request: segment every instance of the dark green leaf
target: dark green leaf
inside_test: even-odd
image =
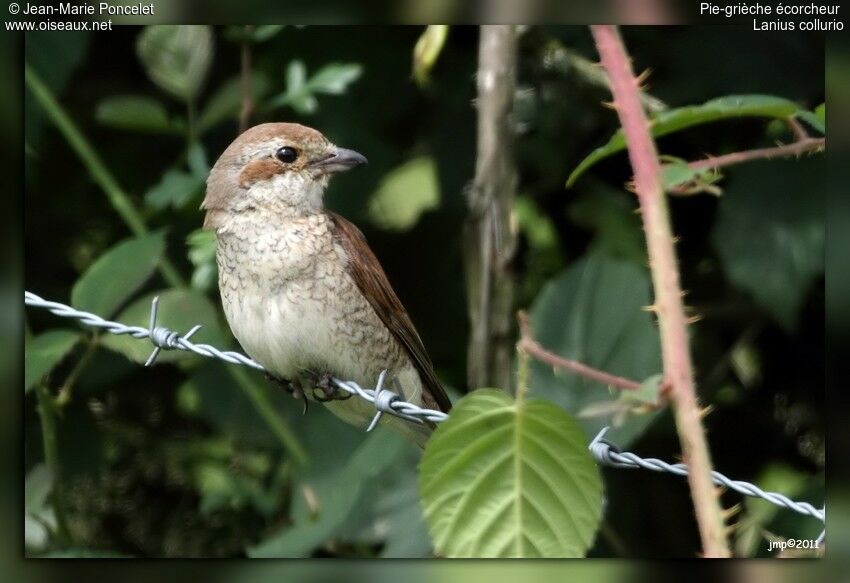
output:
[[[68,330],[52,330],[36,336],[25,343],[25,392],[27,392],[57,365],[61,362],[79,340],[81,336],[80,332]]]
[[[314,488],[315,495],[319,503],[318,515],[314,518],[309,516],[303,516],[293,525],[286,527],[259,544],[248,548],[248,555],[252,557],[307,557],[311,551],[331,537],[345,522],[356,508],[363,503],[365,497],[374,494],[367,488],[375,478],[393,466],[401,453],[411,445],[385,430],[372,433],[348,460],[342,473]]]
[[[651,132],[654,137],[664,136],[694,126],[732,118],[747,117],[787,118],[798,112],[799,108],[794,102],[777,97],[762,95],[741,95],[739,96],[729,96],[711,100],[701,105],[671,109],[660,113],[651,119]],[[567,187],[571,187],[584,172],[599,161],[625,149],[626,145],[623,132],[620,128],[606,144],[596,149],[579,164],[567,179]]]
[[[193,173],[173,168],[165,171],[159,182],[150,189],[145,195],[145,204],[151,208],[158,211],[170,207],[177,209],[183,208],[191,201],[198,197],[205,185],[205,178]]]
[[[538,400],[516,403],[506,392],[482,389],[465,396],[453,409],[449,418],[440,424],[428,443],[420,468],[420,488],[425,516],[438,554],[453,557],[479,558],[516,557],[564,558],[583,556],[593,541],[602,514],[602,485],[598,468],[587,450],[587,437],[577,423],[561,409],[553,404]]]
[[[362,75],[362,68],[359,64],[345,63],[329,63],[323,67],[312,76],[307,84],[310,90],[313,92],[338,95],[344,93],[350,84],[357,80]]]
[[[824,159],[811,158],[802,160],[779,160],[755,162],[736,168],[728,181],[726,193],[721,199],[712,239],[719,254],[724,271],[733,284],[748,292],[787,330],[793,330],[797,323],[801,304],[812,283],[824,272],[825,230],[826,211],[825,204]]]
[[[222,122],[229,119],[237,119],[240,113],[242,105],[242,92],[241,81],[240,77],[234,77],[223,83],[209,99],[200,114],[198,121],[198,132],[202,134]],[[254,71],[251,77],[251,93],[254,104],[262,101],[269,92],[269,82],[267,76],[260,71]]]
[[[197,324],[204,326],[190,340],[195,343],[205,343],[221,347],[226,343],[218,321],[218,313],[206,297],[195,291],[184,289],[170,289],[145,295],[132,304],[116,318],[127,325],[149,327],[151,302],[154,296],[160,296],[157,324],[183,334]],[[136,362],[145,363],[153,348],[149,340],[125,336],[105,335],[101,341],[104,346],[123,354]],[[176,350],[163,350],[157,359],[158,363],[189,359],[193,356],[191,352]]]
[[[95,261],[74,285],[71,296],[71,303],[75,308],[93,313],[106,318],[111,317],[124,301],[132,295],[151,275],[161,260],[165,247],[164,233],[158,232],[124,240],[110,249]]]
[[[651,316],[644,308],[651,303],[649,276],[644,269],[634,263],[596,255],[591,255],[574,264],[547,284],[531,307],[530,316],[536,339],[546,350],[613,374],[639,381],[661,371],[660,345],[657,330]],[[530,367],[530,394],[552,401],[574,415],[589,415],[590,411],[604,411],[608,405],[617,405],[618,391],[612,395],[606,386],[568,371],[555,371],[547,365],[532,360]],[[644,430],[655,417],[655,413],[636,412],[612,430],[612,436],[619,444],[626,445]],[[604,426],[612,424],[611,416],[580,417],[579,422],[588,435],[594,435]]]
[[[110,96],[99,103],[95,112],[95,117],[99,123],[118,129],[141,132],[158,133],[171,133],[176,129],[170,124],[167,111],[163,104],[152,98],[138,95]]]
[[[212,28],[208,26],[194,25],[152,25],[144,28],[138,38],[136,46],[138,56],[151,80],[161,88],[172,95],[186,102],[194,101],[205,78],[212,60],[213,44]]]

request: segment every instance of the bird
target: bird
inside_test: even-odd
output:
[[[434,370],[433,364],[413,323],[361,231],[349,220],[324,208],[323,196],[332,176],[367,163],[367,159],[356,151],[336,146],[319,131],[301,124],[277,122],[259,124],[244,131],[225,149],[211,169],[201,209],[205,211],[203,227],[215,232],[219,290],[226,321],[243,350],[266,369],[268,376],[300,397],[323,403],[331,412],[352,425],[365,426],[376,414],[375,406],[336,387],[329,379],[338,378],[371,388],[383,370],[399,397],[414,404],[448,413],[452,406]],[[384,414],[380,422],[401,433],[422,448],[435,427],[431,422],[418,423]]]

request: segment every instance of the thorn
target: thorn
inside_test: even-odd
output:
[[[601,101],[600,104],[604,107],[615,111],[619,108],[618,107],[616,103],[612,101]]]
[[[727,509],[721,510],[721,514],[724,520],[726,520],[738,514],[742,509],[742,503],[736,503],[736,504]]]
[[[700,409],[698,415],[699,413],[700,418],[703,419],[713,411],[714,407],[712,404]]]
[[[673,235],[672,240],[674,244],[678,244],[681,240],[681,236],[674,236]]]
[[[641,310],[647,312],[651,312],[658,313],[659,310],[657,304],[649,304],[651,305],[643,306],[642,305]]]
[[[640,89],[642,84],[648,79],[652,72],[651,68],[647,68],[635,78],[635,85]]]
[[[700,314],[695,314],[695,315],[688,317],[685,321],[686,325],[691,325],[696,323],[704,319],[704,316]]]

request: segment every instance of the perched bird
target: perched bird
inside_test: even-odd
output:
[[[353,398],[330,383],[331,377],[354,381],[364,388],[373,387],[381,371],[388,370],[388,387],[410,402],[446,412],[451,406],[418,333],[361,232],[351,222],[323,208],[323,195],[332,175],[366,163],[366,158],[357,152],[335,146],[318,131],[293,123],[266,123],[246,130],[224,151],[211,170],[202,207],[206,212],[204,227],[216,231],[220,292],[225,315],[232,331],[246,353],[265,367],[269,374],[306,398],[323,402],[334,413],[351,424],[364,425],[375,415],[375,408],[362,399]],[[384,415],[382,423],[395,427],[422,447],[434,427]]]

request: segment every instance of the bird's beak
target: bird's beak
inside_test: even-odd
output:
[[[313,166],[318,169],[323,173],[329,174],[348,170],[356,166],[367,163],[367,159],[361,154],[353,150],[337,147],[332,154],[325,158],[314,163]]]

